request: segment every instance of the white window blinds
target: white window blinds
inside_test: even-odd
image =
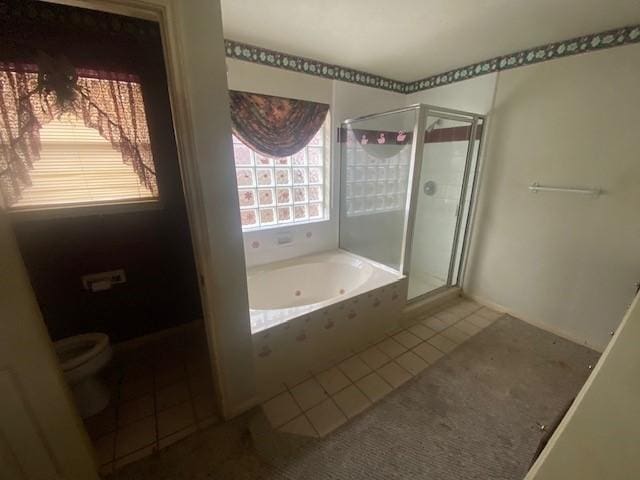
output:
[[[158,198],[141,181],[132,166],[124,163],[121,153],[112,147],[111,143],[101,136],[97,130],[86,127],[81,119],[68,115],[45,124],[40,131],[41,149],[39,160],[33,164],[31,175],[32,185],[24,189],[21,198],[11,206],[11,210],[24,209],[35,209],[48,207],[92,205],[107,203],[152,200]]]

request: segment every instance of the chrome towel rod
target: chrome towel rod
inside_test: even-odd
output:
[[[560,192],[581,194],[598,196],[602,193],[602,189],[587,189],[571,188],[559,187],[545,186],[539,185],[536,181],[528,187],[532,193],[536,193],[542,191]]]

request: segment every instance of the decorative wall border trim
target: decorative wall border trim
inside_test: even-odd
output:
[[[640,25],[629,26],[539,46],[501,56],[441,73],[409,83],[405,87],[405,93],[412,93],[465,80],[487,74],[542,62],[564,57],[640,42]]]
[[[407,83],[337,65],[330,64],[307,58],[267,49],[231,40],[225,40],[225,49],[227,57],[265,65],[286,70],[308,74],[330,79],[343,81],[405,94]]]
[[[458,68],[411,82],[404,82],[337,65],[330,64],[307,58],[284,53],[230,40],[225,40],[225,48],[227,57],[321,77],[348,82],[405,94],[413,93],[466,80],[487,74],[579,54],[636,43],[640,43],[640,25],[632,25],[526,49]]]

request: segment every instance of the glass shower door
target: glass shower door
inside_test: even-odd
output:
[[[408,271],[408,301],[444,287],[457,284],[459,268],[471,196],[470,179],[473,177],[479,142],[475,140],[479,137],[478,119],[472,116],[456,115],[427,110],[421,161],[415,163],[419,169],[413,201],[414,214]]]
[[[341,148],[340,229],[339,234],[340,248],[370,259],[402,272],[406,262],[405,255],[410,183],[412,178],[416,143],[414,139],[420,110],[418,105],[391,112],[382,113],[345,122],[340,131],[339,140]]]

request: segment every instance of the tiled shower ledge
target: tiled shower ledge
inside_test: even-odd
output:
[[[262,408],[272,427],[282,432],[313,437],[323,437],[367,409],[413,377],[418,375],[438,360],[499,318],[502,314],[468,300],[459,300],[447,304],[441,311],[419,318],[411,325],[391,333],[377,343],[347,358],[330,368],[314,375],[309,374],[307,378],[295,385],[283,385],[279,393],[262,404]]]

